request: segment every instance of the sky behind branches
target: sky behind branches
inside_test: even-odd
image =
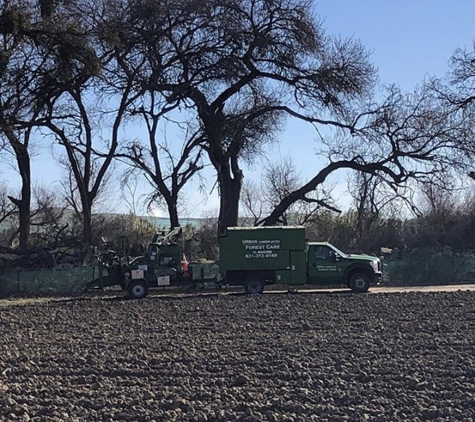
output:
[[[358,38],[372,54],[372,60],[378,70],[381,84],[397,84],[405,91],[410,91],[427,76],[443,77],[448,70],[448,60],[457,48],[472,48],[475,37],[475,29],[473,22],[475,15],[475,0],[321,0],[315,3],[315,10],[324,20],[324,27],[329,35]],[[319,169],[322,162],[315,154],[317,146],[314,129],[306,124],[288,120],[285,130],[279,137],[280,143],[268,152],[268,160],[278,159],[279,155],[291,157],[305,180],[314,176]],[[38,146],[32,164],[33,182],[40,185],[54,186],[62,177],[60,168],[52,158],[50,148]],[[214,185],[214,176],[210,167],[205,173],[208,177],[207,191],[212,193],[207,201],[203,201],[196,188],[196,184],[188,189],[186,209],[184,217],[200,217],[205,209],[217,211],[218,206],[217,189]],[[0,165],[0,180],[6,180],[10,186],[19,188],[20,177],[3,161]],[[333,178],[333,183],[338,184],[337,199],[341,205],[345,205],[346,174],[342,172]],[[257,164],[249,168],[244,166],[246,179],[258,181],[262,164]],[[113,208],[118,212],[127,212],[123,205]]]
[[[316,4],[317,13],[324,18],[324,27],[329,35],[357,38],[371,53],[371,58],[379,73],[379,78],[382,85],[397,84],[403,91],[410,92],[426,78],[432,76],[443,77],[449,69],[449,59],[457,48],[472,48],[475,37],[475,27],[472,22],[475,15],[475,1],[469,0],[331,0],[319,0]],[[311,178],[324,162],[311,153],[318,147],[313,130],[306,124],[295,122],[289,122],[280,147],[280,154],[290,155],[304,177]],[[347,173],[343,171],[332,177],[332,183],[337,185],[335,198],[343,208],[349,205],[349,197],[346,191],[347,185]]]

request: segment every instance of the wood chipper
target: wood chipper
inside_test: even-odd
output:
[[[187,286],[194,287],[200,282],[217,282],[219,278],[219,268],[214,262],[200,263],[188,263],[180,244],[180,240],[182,232],[182,228],[175,228],[168,231],[160,231],[154,235],[145,253],[141,256],[133,258],[129,256],[129,245],[126,237],[121,237],[119,251],[112,251],[106,242],[106,250],[102,253],[97,255],[97,276],[87,287],[88,289],[96,287],[101,288],[118,285],[128,292],[129,296],[137,299],[147,296],[149,287]]]

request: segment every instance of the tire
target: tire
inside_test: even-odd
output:
[[[349,282],[349,286],[352,291],[356,293],[363,293],[367,292],[370,286],[371,280],[369,276],[365,273],[359,272],[358,272],[351,274]]]
[[[247,281],[245,285],[245,292],[248,294],[262,294],[264,290],[265,285],[263,280],[259,277],[250,277]]]
[[[133,298],[134,299],[140,299],[145,298],[148,294],[148,287],[147,283],[143,280],[133,280],[128,284],[127,289],[129,297]]]

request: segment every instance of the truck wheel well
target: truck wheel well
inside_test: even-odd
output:
[[[367,275],[367,276],[371,278],[373,277],[373,273],[369,268],[363,267],[355,267],[347,272],[345,280],[349,288],[349,284],[352,276],[358,273],[362,273]]]

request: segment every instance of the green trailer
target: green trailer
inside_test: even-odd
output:
[[[282,284],[303,284],[306,277],[305,259],[306,253],[305,228],[301,227],[281,226],[283,227],[233,227],[228,229],[225,235],[220,237],[220,271],[227,284],[234,285],[243,285],[248,293],[259,293],[265,284],[277,283]]]
[[[97,276],[88,284],[87,289],[119,286],[128,293],[130,297],[138,299],[147,296],[150,287],[166,288],[171,287],[195,287],[200,283],[213,282],[218,283],[220,279],[219,268],[215,262],[204,262],[188,263],[184,254],[181,241],[182,229],[178,227],[167,231],[161,231],[155,234],[143,255],[135,257],[129,257],[128,239],[121,236],[119,251],[112,250],[106,242],[106,250],[97,255]]]

